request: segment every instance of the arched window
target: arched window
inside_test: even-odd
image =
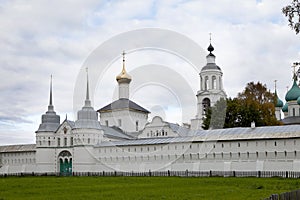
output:
[[[205,86],[204,90],[208,90],[209,88],[209,80],[207,75],[205,78],[205,81],[204,86]]]
[[[220,84],[222,84],[221,77],[219,77],[219,88],[217,88],[221,90],[222,89],[222,85]]]
[[[217,89],[217,82],[216,84],[217,80],[216,82],[216,76],[212,76],[212,89]]]
[[[208,98],[204,98],[202,102],[203,112],[203,114],[207,114],[206,113],[210,107],[211,106],[210,103],[210,99]]]

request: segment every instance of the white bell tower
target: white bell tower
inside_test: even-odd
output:
[[[198,129],[202,129],[203,118],[205,117],[205,113],[207,112],[207,108],[212,106],[221,98],[227,99],[226,98],[226,94],[223,87],[223,83],[222,78],[223,74],[221,69],[220,67],[216,65],[215,60],[216,56],[212,53],[214,51],[214,47],[211,44],[211,40],[208,49],[209,53],[206,57],[207,61],[207,64],[201,69],[200,76],[200,89],[197,93],[197,113],[196,118],[191,120],[191,129],[195,130]]]

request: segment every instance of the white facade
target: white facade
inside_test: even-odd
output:
[[[289,126],[246,128],[231,129],[190,132],[186,135],[195,134],[194,136],[177,136],[163,137],[155,137],[136,139],[121,139],[113,141],[104,141],[94,145],[82,145],[76,144],[57,147],[32,147],[32,149],[26,149],[26,145],[20,145],[24,150],[15,151],[18,146],[1,147],[1,166],[0,170],[1,174],[18,173],[56,173],[61,172],[60,159],[72,161],[71,172],[78,172],[126,171],[161,171],[168,170],[185,171],[185,170],[202,171],[300,171],[300,125],[290,125]],[[62,152],[69,152],[70,155],[63,155]],[[171,135],[172,130],[169,130]]]
[[[161,171],[170,170],[183,171],[187,170],[202,171],[300,171],[300,125],[296,125],[261,127],[237,128],[212,130],[203,130],[194,127],[190,129],[176,124],[167,122],[157,116],[148,122],[148,111],[121,95],[119,99],[99,110],[100,120],[89,99],[89,88],[87,79],[86,99],[82,108],[78,113],[76,121],[65,120],[60,124],[60,117],[55,112],[52,103],[52,86],[50,90],[50,99],[47,112],[42,115],[41,123],[36,133],[36,144],[4,146],[0,146],[0,174],[29,173],[54,173],[71,174],[72,172],[135,171],[143,172],[148,171]],[[220,97],[226,97],[222,84],[222,72],[213,64],[201,70],[200,77],[200,90],[197,95],[198,101],[197,117],[194,121],[199,121],[203,111],[203,100],[208,97],[212,106]],[[118,83],[130,83],[131,79],[123,67],[122,73],[117,77]],[[208,63],[213,63],[212,57],[208,55]]]
[[[145,125],[148,121],[148,114],[142,112],[130,110],[128,109],[121,109],[119,110],[115,110],[108,112],[101,112],[100,115],[100,121],[101,125],[106,126],[112,127],[114,126],[118,127],[126,132],[134,132],[141,131],[144,127]]]

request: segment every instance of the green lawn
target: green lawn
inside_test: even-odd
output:
[[[6,178],[0,178],[0,200],[13,199],[76,199],[171,199],[186,200],[195,199],[261,199],[269,196],[274,193],[280,193],[300,188],[300,179],[268,178],[234,178],[212,177],[199,178],[169,177],[8,177]]]

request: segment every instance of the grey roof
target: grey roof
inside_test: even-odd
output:
[[[182,137],[188,136],[191,132],[192,133],[189,129],[186,128],[179,125],[180,124],[169,123],[171,122],[166,122],[169,126],[173,132],[177,133]]]
[[[281,120],[284,124],[288,125],[295,124],[300,124],[300,117],[298,116],[294,116],[292,117],[287,117]]]
[[[12,145],[4,146],[0,146],[0,151],[1,153],[8,152],[23,152],[36,151],[36,145],[34,144],[26,144],[24,145]]]
[[[70,120],[66,120],[68,124],[69,124],[71,128],[74,128],[75,126],[75,122]]]
[[[216,69],[217,70],[221,70],[221,68],[214,63],[207,63],[202,69],[201,71],[206,70]]]
[[[99,112],[104,112],[116,110],[123,109],[128,109],[142,112],[146,113],[150,113],[149,111],[132,101],[128,99],[122,98],[115,101],[110,104],[109,104],[98,110],[96,111]]]
[[[102,126],[101,126],[99,121],[93,120],[83,119],[79,119],[81,120],[76,120],[75,123],[74,129],[79,129],[83,128],[90,129],[96,129],[101,130],[102,128]]]
[[[184,142],[194,142],[199,141],[197,142],[212,141],[224,141],[228,140],[229,141],[240,140],[263,139],[274,139],[295,138],[300,137],[300,125],[288,125],[286,126],[271,126],[251,128],[230,128],[226,129],[204,130],[190,130],[185,137],[174,137],[162,138],[164,137],[156,138],[148,138],[129,140],[124,141],[106,142],[101,143],[97,146],[118,146],[141,145],[162,144]]]
[[[114,127],[101,126],[104,131],[104,136],[110,138],[114,138],[127,139],[131,139],[133,138],[123,132],[120,128],[114,126]]]
[[[60,124],[54,123],[41,123],[39,126],[38,130],[35,132],[55,132],[58,128]]]

